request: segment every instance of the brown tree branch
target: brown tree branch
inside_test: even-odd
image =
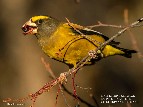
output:
[[[100,107],[94,95],[92,94],[90,94],[90,96],[94,101],[95,102],[97,107]]]
[[[86,101],[81,98],[82,97],[77,96],[78,100],[85,104],[89,107],[97,107],[93,105],[92,105]],[[71,92],[68,90],[67,89],[64,85],[62,85],[63,89],[70,95],[74,97],[76,96]],[[98,105],[98,107],[99,107],[99,106]]]
[[[103,23],[99,21],[98,20],[98,24],[90,26],[86,26],[87,28],[92,29],[96,27],[107,27],[120,28],[124,28],[126,26],[117,25],[113,25],[109,24],[111,25]]]
[[[136,39],[133,33],[132,33],[130,29],[127,30],[127,31],[129,34],[133,48],[137,51],[138,58],[143,58],[143,55],[140,50]],[[124,11],[124,21],[125,25],[128,25],[129,24],[129,20],[128,15],[129,17],[128,10],[126,8]]]

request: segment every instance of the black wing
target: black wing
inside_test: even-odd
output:
[[[78,30],[83,34],[88,35],[92,35],[90,36],[95,35],[100,36],[105,39],[106,42],[109,38],[101,33],[94,30],[88,29],[89,28],[80,29],[76,27],[77,31]],[[111,41],[109,44],[113,46],[119,45],[120,43],[121,42]],[[73,32],[79,34],[81,34],[75,30],[72,28]]]

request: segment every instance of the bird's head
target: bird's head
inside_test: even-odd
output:
[[[33,35],[37,34],[39,26],[44,22],[50,18],[51,17],[45,16],[35,16],[31,18],[30,19],[30,20],[25,23],[22,27],[23,33],[25,35],[29,34]]]

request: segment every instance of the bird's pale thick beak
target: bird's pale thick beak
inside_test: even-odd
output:
[[[36,34],[38,29],[37,25],[30,20],[28,21],[22,26],[22,30],[24,31],[23,34],[25,35],[29,34],[32,35]]]

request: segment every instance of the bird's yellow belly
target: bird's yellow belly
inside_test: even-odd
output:
[[[39,41],[40,45],[41,43],[42,49],[49,57],[50,57],[63,62],[69,64],[76,65],[76,63],[83,59],[88,53],[90,50],[94,50],[98,47],[95,46],[99,44],[91,42],[90,42],[84,38],[80,36],[76,35],[77,36],[69,36],[68,38],[64,36],[60,35],[61,36],[52,36],[52,37],[48,39],[44,39],[44,38]],[[43,40],[44,42],[44,43],[42,42]]]
[[[80,39],[76,41],[73,42],[75,43],[70,44],[70,45],[66,52],[65,53],[64,61],[65,59],[66,63],[70,63],[71,64],[76,65],[76,63],[83,59],[86,55],[87,56],[89,51],[91,50],[95,50],[96,48],[97,47],[85,39],[81,38],[83,39]]]

